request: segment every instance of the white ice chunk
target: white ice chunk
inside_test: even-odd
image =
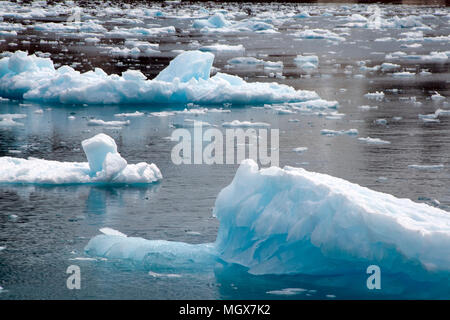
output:
[[[52,60],[29,55],[25,52],[17,51],[9,57],[0,60],[0,96],[12,98],[21,98],[44,102],[71,104],[126,104],[149,103],[175,103],[182,104],[190,102],[201,104],[221,104],[225,103],[242,104],[257,104],[302,101],[306,101],[320,98],[314,91],[298,90],[283,84],[264,82],[256,82],[248,83],[239,77],[218,72],[215,76],[210,77],[214,54],[197,51],[183,52],[171,61],[170,65],[165,69],[153,80],[149,80],[139,71],[128,70],[120,75],[107,75],[100,67],[92,71],[81,73],[68,66],[63,66],[55,70]]]
[[[84,140],[82,144],[83,149],[89,161],[83,163],[71,162],[61,162],[32,158],[26,159],[7,157],[0,157],[0,182],[4,183],[67,184],[95,183],[106,184],[123,184],[152,183],[162,179],[161,172],[155,164],[148,164],[144,162],[136,164],[127,164],[127,161],[121,157],[117,151],[117,147],[114,140],[110,137],[104,134],[99,134],[91,138]]]

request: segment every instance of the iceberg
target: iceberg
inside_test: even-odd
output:
[[[450,215],[442,209],[372,190],[336,177],[287,166],[282,169],[277,167],[259,169],[255,161],[249,159],[243,161],[230,185],[221,190],[216,200],[213,215],[221,222],[215,243],[194,244],[129,237],[111,232],[96,236],[90,240],[85,249],[89,255],[119,259],[129,259],[162,268],[173,267],[185,268],[187,263],[201,269],[218,261],[245,266],[250,274],[261,275],[265,274],[343,275],[359,273],[369,265],[376,264],[387,274],[400,272],[419,278],[450,273]]]
[[[320,99],[314,91],[298,90],[286,85],[275,83],[258,82],[250,83],[237,76],[220,73],[210,77],[214,55],[209,52],[193,51],[183,52],[173,59],[167,68],[161,71],[155,79],[149,80],[140,71],[130,70],[123,72],[121,76],[114,74],[109,75],[99,68],[83,73],[75,70],[69,66],[65,66],[55,69],[53,62],[50,58],[43,58],[30,55],[22,51],[17,51],[11,55],[0,60],[0,96],[5,98],[22,99],[50,103],[75,104],[125,104],[148,103],[174,103],[221,104],[225,103],[240,104],[256,104],[290,102],[299,102]]]
[[[63,162],[31,158],[27,159],[8,157],[0,157],[0,183],[29,184],[49,184],[53,185],[58,184],[147,184],[156,182],[162,179],[162,175],[158,167],[154,163],[150,164],[143,162],[135,164],[128,164],[126,160],[120,156],[117,150],[117,146],[114,139],[105,134],[101,133],[89,139],[82,141],[82,146],[88,161],[83,163],[73,162]]]

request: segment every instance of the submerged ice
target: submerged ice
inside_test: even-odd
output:
[[[0,183],[43,184],[82,184],[86,183],[107,184],[131,184],[152,183],[162,179],[161,172],[155,164],[150,164],[143,162],[135,164],[128,164],[126,160],[121,157],[117,150],[117,146],[113,138],[101,133],[89,139],[82,141],[82,147],[86,155],[88,162],[79,163],[77,162],[63,162],[32,158],[26,159],[10,157],[0,157]]]
[[[100,67],[92,71],[81,73],[68,66],[63,66],[56,69],[51,59],[38,57],[22,51],[18,51],[0,60],[0,96],[5,97],[55,103],[74,104],[114,104],[137,103],[180,103],[219,104],[223,103],[244,104],[256,104],[311,100],[320,98],[315,92],[298,90],[286,85],[275,83],[246,82],[240,77],[222,73],[217,73],[214,77],[210,76],[214,56],[211,52],[191,51],[180,53],[154,80],[149,80],[140,71],[130,70],[123,72],[121,76],[115,74],[107,75]]]
[[[327,275],[346,274],[363,270],[370,264],[377,264],[387,273],[404,272],[417,277],[450,272],[450,215],[446,211],[407,199],[401,199],[357,185],[342,179],[293,167],[259,169],[254,160],[245,160],[239,168],[231,184],[221,191],[216,200],[214,214],[220,223],[217,239],[213,244],[192,245],[184,243],[102,234],[91,239],[86,248],[87,253],[97,256],[142,261],[159,265],[163,263],[181,265],[187,261],[205,262],[222,261],[247,267],[250,274],[300,274]]]

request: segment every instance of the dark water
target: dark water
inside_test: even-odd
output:
[[[0,113],[27,113],[22,127],[0,128],[0,156],[33,157],[62,161],[86,161],[79,142],[103,131],[115,139],[120,153],[129,163],[146,162],[157,164],[165,179],[149,187],[46,186],[0,185],[0,247],[5,247],[0,253],[0,299],[69,299],[73,298],[100,299],[220,299],[265,298],[321,299],[338,298],[449,298],[449,287],[408,279],[406,288],[402,276],[383,278],[385,291],[373,292],[365,288],[366,274],[353,275],[352,286],[343,286],[341,277],[316,278],[303,276],[251,276],[239,267],[218,265],[210,270],[183,273],[179,278],[152,277],[144,267],[123,261],[82,260],[86,243],[104,227],[114,228],[130,236],[197,243],[214,242],[219,224],[211,215],[215,199],[220,190],[230,183],[237,169],[237,165],[174,165],[169,156],[174,143],[167,139],[173,131],[172,122],[195,116],[149,117],[149,112],[178,110],[186,106],[137,105],[133,106],[73,106],[30,104],[19,101],[0,102]],[[231,113],[210,113],[194,117],[220,127],[222,122],[236,119],[270,123],[272,128],[280,128],[280,165],[302,166],[309,170],[330,174],[376,190],[438,206],[446,210],[450,204],[450,117],[441,117],[439,123],[423,123],[417,114],[429,114],[439,108],[450,109],[448,99],[438,102],[429,99],[435,90],[444,96],[450,96],[449,62],[390,61],[401,65],[401,69],[417,73],[427,68],[433,75],[408,78],[395,78],[389,73],[360,71],[357,62],[366,59],[368,67],[386,62],[385,54],[397,51],[419,54],[450,50],[449,41],[424,42],[421,48],[404,48],[399,41],[377,42],[372,40],[385,37],[400,38],[408,29],[369,30],[358,28],[342,31],[340,17],[366,11],[366,6],[343,8],[335,4],[306,9],[334,13],[333,17],[320,16],[284,22],[277,26],[279,33],[273,35],[246,32],[230,34],[203,34],[191,28],[193,18],[145,18],[143,22],[176,27],[177,32],[174,36],[144,37],[146,41],[159,43],[161,53],[150,57],[116,58],[104,53],[103,45],[121,46],[125,39],[103,37],[97,45],[86,44],[80,35],[22,30],[15,36],[0,36],[0,52],[21,50],[49,52],[54,62],[61,65],[77,62],[76,70],[86,71],[99,66],[109,73],[119,73],[128,69],[138,69],[152,79],[177,53],[171,50],[188,49],[193,40],[203,45],[219,42],[233,45],[244,44],[247,56],[267,55],[266,60],[283,62],[285,79],[268,78],[268,71],[262,68],[224,67],[233,54],[217,54],[214,66],[227,73],[239,75],[249,81],[276,81],[301,89],[315,90],[323,99],[340,101],[339,112],[346,115],[340,120],[331,120],[312,114],[274,114],[273,110],[249,107],[233,107]],[[291,33],[306,28],[322,28],[345,34],[346,41],[331,43],[324,40],[294,40]],[[88,126],[87,119],[118,120],[113,114],[137,111],[146,113],[144,117],[130,118],[131,124],[120,129]],[[388,16],[442,12],[450,13],[447,8],[390,6],[383,8]],[[438,15],[422,20],[433,27],[424,33],[428,36],[448,35],[450,30],[447,16]],[[319,69],[308,75],[292,62],[296,54],[319,55]],[[303,11],[298,5],[252,5],[252,15],[277,12],[281,18],[285,12]],[[66,268],[73,264],[81,266],[82,290],[66,289]],[[160,10],[171,16],[193,15],[202,4],[188,6],[168,5]],[[40,18],[5,17],[3,22],[29,24],[45,21],[65,21],[67,14]],[[86,9],[91,19],[97,18],[109,30],[116,24],[110,21],[113,17],[126,17],[125,13],[103,16],[100,8]],[[293,296],[268,295],[267,291],[293,287],[311,290]],[[322,129],[345,130],[358,129],[358,137],[345,135],[332,137],[320,135]],[[368,136],[390,141],[389,145],[374,146],[362,143],[356,138]],[[431,171],[407,168],[413,164],[444,164],[444,169]],[[383,101],[368,100],[363,94],[376,91],[386,92]],[[378,110],[360,111],[360,105],[377,105]],[[294,147],[309,147],[303,155],[291,152]],[[225,5],[225,10],[236,13],[239,5]],[[388,125],[375,124],[375,119],[387,119]],[[40,40],[59,40],[57,44],[42,44]],[[422,103],[419,107],[411,102],[411,96]],[[347,65],[354,66],[351,72],[345,73]],[[363,78],[355,78],[354,74],[364,74]],[[74,115],[77,119],[69,120],[68,115]],[[43,114],[34,113],[43,108]],[[207,9],[214,11],[209,3]]]

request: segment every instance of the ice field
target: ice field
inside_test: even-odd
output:
[[[150,5],[137,1],[131,4],[65,2],[51,5],[41,0],[24,5],[2,0],[0,14],[0,299],[192,299],[450,299],[450,284],[450,12],[449,7],[345,4],[256,4],[163,2]],[[175,165],[170,156],[175,143],[170,136],[176,128],[194,132],[194,120],[222,132],[232,129],[279,129],[279,167],[263,168],[249,159],[242,164]],[[82,273],[82,290],[66,289],[67,266],[79,265]],[[366,285],[368,265],[380,266],[382,290],[369,290]]]

